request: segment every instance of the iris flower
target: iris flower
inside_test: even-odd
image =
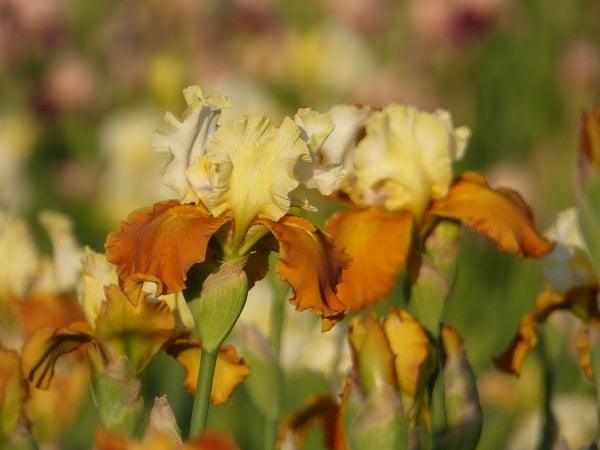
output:
[[[322,165],[314,156],[334,127],[331,118],[307,109],[300,109],[293,119],[286,117],[277,127],[266,117],[250,115],[238,120],[220,122],[221,110],[230,106],[228,99],[216,93],[205,93],[197,86],[186,88],[184,94],[188,107],[180,119],[167,112],[162,127],[152,136],[155,150],[166,155],[167,161],[163,168],[162,181],[176,192],[180,198],[160,202],[151,207],[133,211],[117,230],[109,235],[106,242],[107,259],[117,266],[121,284],[136,273],[154,277],[161,282],[162,294],[177,293],[185,288],[187,273],[192,265],[209,260],[227,261],[247,257],[246,271],[255,279],[262,278],[267,268],[267,255],[277,244],[268,241],[270,235],[279,242],[279,258],[276,270],[279,276],[290,284],[295,294],[290,301],[299,310],[310,310],[325,317],[336,315],[345,308],[336,296],[336,287],[349,260],[345,253],[334,246],[328,236],[307,220],[295,214],[296,208],[311,209],[306,196],[307,189],[317,189],[327,196],[335,190],[341,178],[341,167],[337,165]]]
[[[501,250],[525,256],[540,257],[552,250],[552,244],[536,231],[532,215],[526,203],[517,192],[506,188],[492,189],[481,174],[467,172],[455,178],[452,165],[464,155],[470,133],[466,127],[455,128],[449,113],[440,109],[430,114],[409,106],[392,104],[380,110],[346,105],[336,106],[329,111],[336,128],[317,153],[324,164],[341,164],[346,175],[334,197],[345,202],[348,207],[332,216],[326,224],[326,231],[331,234],[336,245],[346,250],[352,257],[352,264],[344,273],[337,295],[345,310],[356,310],[378,302],[392,291],[398,275],[437,221],[444,219],[459,221],[495,241]],[[326,329],[334,322],[324,323]]]

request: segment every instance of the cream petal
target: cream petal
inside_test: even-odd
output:
[[[332,107],[328,112],[334,123],[334,129],[322,146],[319,153],[323,160],[323,164],[342,164],[347,171],[353,170],[353,161],[351,151],[356,145],[360,131],[364,126],[372,111],[369,107],[360,107],[352,105],[343,104]]]
[[[550,239],[556,242],[555,246],[551,253],[543,259],[544,267],[543,272],[545,277],[555,289],[561,292],[565,292],[574,287],[590,285],[598,281],[594,273],[578,222],[578,211],[574,208],[569,208],[559,213],[551,226],[546,231],[545,235]]]
[[[166,154],[170,157],[163,167],[162,176],[163,183],[173,189],[185,201],[193,201],[198,197],[186,175],[186,170],[198,157],[202,157],[206,152],[207,144],[217,127],[221,109],[229,107],[230,103],[228,99],[216,93],[209,93],[205,94],[199,86],[192,86],[184,89],[184,96],[188,107],[180,120],[170,113],[166,113],[161,127],[152,135],[152,144],[156,152]]]
[[[4,212],[0,210],[0,254],[2,258],[0,265],[0,302],[10,301],[17,297],[23,297],[27,292],[35,278],[40,264],[40,258],[26,222],[22,219]]]
[[[447,194],[452,178],[452,163],[456,155],[463,152],[468,133],[465,129],[458,131],[454,130],[448,113],[439,111],[434,114],[422,112],[411,106],[393,104],[371,115],[366,125],[366,135],[359,143],[354,152],[354,183],[349,186],[347,190],[354,202],[360,205],[382,206],[391,211],[409,209],[419,218],[431,200],[442,198]]]
[[[88,323],[92,326],[94,326],[102,304],[106,300],[105,287],[114,284],[118,284],[118,278],[115,266],[109,263],[104,254],[96,252],[86,246],[84,250],[84,255],[81,261],[82,275],[78,289],[78,299]]]
[[[54,288],[59,291],[66,291],[74,288],[81,273],[81,259],[83,255],[83,251],[77,240],[73,230],[73,223],[71,219],[64,215],[53,211],[42,211],[39,216],[39,220],[49,235],[53,248],[53,261],[52,268]]]

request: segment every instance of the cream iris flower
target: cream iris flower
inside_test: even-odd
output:
[[[422,112],[413,107],[401,105],[390,105],[381,111],[375,112],[369,117],[366,127],[366,135],[356,148],[354,156],[354,172],[355,182],[349,192],[351,199],[358,205],[384,206],[388,211],[411,210],[418,218],[422,215],[431,200],[440,199],[447,195],[452,179],[452,163],[463,155],[470,131],[464,127],[454,129],[449,114],[444,111],[437,111],[433,114]]]
[[[266,117],[252,114],[236,120],[222,120],[221,111],[230,106],[229,100],[218,94],[205,92],[196,85],[183,91],[187,107],[180,120],[170,113],[165,114],[164,123],[153,137],[153,145],[156,151],[167,155],[162,181],[179,195],[179,199],[156,203],[153,207],[134,211],[122,224],[120,229],[110,234],[106,242],[107,258],[117,266],[121,283],[136,274],[151,275],[162,282],[163,294],[180,292],[185,286],[187,272],[191,266],[215,255],[220,259],[231,260],[255,254],[258,261],[252,261],[253,270],[262,273],[270,247],[261,245],[261,240],[271,234],[278,242],[280,258],[277,268],[279,276],[291,283],[296,295],[292,300],[299,310],[310,309],[325,316],[336,316],[343,312],[335,293],[335,287],[339,282],[342,268],[348,263],[343,251],[331,245],[329,238],[308,221],[292,214],[293,208],[313,209],[307,199],[307,191],[314,188],[327,195],[338,189],[343,176],[342,164],[320,160],[318,153],[333,129],[333,122],[330,116],[301,108],[293,118],[285,117],[278,126]]]
[[[337,295],[350,311],[363,308],[384,298],[393,290],[397,276],[406,266],[406,260],[419,245],[413,245],[414,238],[423,239],[439,219],[450,219],[462,222],[494,240],[502,250],[529,256],[544,256],[553,247],[536,231],[527,205],[516,192],[506,188],[492,189],[481,174],[466,173],[455,179],[452,164],[463,157],[470,135],[468,127],[455,127],[448,111],[423,112],[412,106],[392,104],[379,110],[339,104],[330,110],[335,126],[334,132],[325,140],[318,153],[322,163],[337,163],[343,165],[344,179],[334,197],[344,201],[350,207],[335,214],[327,221],[326,230],[333,236],[335,244],[345,249],[353,258],[353,264],[346,270]],[[383,242],[385,236],[395,236],[392,241]]]

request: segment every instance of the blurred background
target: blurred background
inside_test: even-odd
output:
[[[101,252],[106,234],[133,209],[172,196],[159,182],[160,159],[151,150],[149,139],[166,109],[178,115],[183,109],[182,88],[195,83],[228,95],[235,104],[234,113],[259,112],[277,120],[304,105],[323,112],[339,101],[381,106],[391,102],[407,102],[429,110],[439,107],[452,111],[456,125],[468,125],[474,134],[458,171],[469,169],[485,172],[492,184],[517,188],[532,205],[538,226],[544,230],[556,213],[574,203],[574,177],[580,113],[600,102],[600,3],[596,0],[318,0],[120,0],[0,0],[0,208],[25,216],[39,232],[36,217],[41,209],[54,209],[73,217],[79,241]],[[476,371],[484,410],[484,428],[480,449],[534,449],[541,429],[542,383],[551,368],[554,412],[572,447],[589,440],[595,429],[593,385],[584,378],[574,358],[572,318],[558,314],[544,327],[544,351],[529,358],[520,380],[496,372],[490,360],[504,349],[516,329],[521,314],[530,309],[542,283],[539,264],[497,253],[489,242],[465,232],[457,282],[447,317],[459,328]],[[286,366],[286,412],[302,406],[309,392],[327,392],[328,383],[309,362],[324,344],[290,335],[288,359],[297,359]],[[216,408],[211,417],[213,427],[232,431],[243,448],[260,448],[261,418],[243,386],[228,405]],[[146,381],[147,399],[166,392],[185,430],[192,399],[181,387],[182,370],[165,357],[154,362]],[[88,407],[78,416],[64,448],[88,448],[93,426],[93,410]],[[252,306],[267,312],[270,292],[266,288]],[[51,248],[44,234],[37,232],[40,247]]]

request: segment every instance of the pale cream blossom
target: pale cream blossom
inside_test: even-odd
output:
[[[380,111],[372,112],[366,124],[366,134],[353,151],[354,177],[352,185],[346,190],[355,204],[379,206],[393,212],[408,209],[419,218],[432,200],[440,199],[446,196],[453,178],[452,163],[463,156],[469,135],[469,130],[464,127],[454,128],[449,113],[439,110],[434,113],[422,112],[411,106],[393,104]]]
[[[544,276],[553,287],[560,292],[565,292],[574,287],[591,285],[598,281],[590,261],[589,256],[578,222],[578,212],[576,208],[569,208],[559,213],[553,223],[544,234],[550,239],[556,242],[554,249],[544,260]]]
[[[341,178],[340,166],[333,164],[322,166],[317,160],[316,153],[333,129],[331,118],[308,109],[300,109],[294,119],[285,117],[277,127],[268,117],[257,115],[247,115],[240,119],[224,121],[220,120],[221,110],[230,104],[229,100],[217,93],[206,94],[196,85],[183,91],[189,108],[184,112],[181,121],[168,112],[163,125],[153,136],[153,145],[157,151],[170,154],[170,158],[163,170],[163,182],[177,192],[183,202],[200,202],[215,216],[229,214],[233,215],[236,242],[242,238],[253,220],[260,218],[277,221],[294,206],[309,208],[303,189],[318,189],[325,193],[332,193]]]

